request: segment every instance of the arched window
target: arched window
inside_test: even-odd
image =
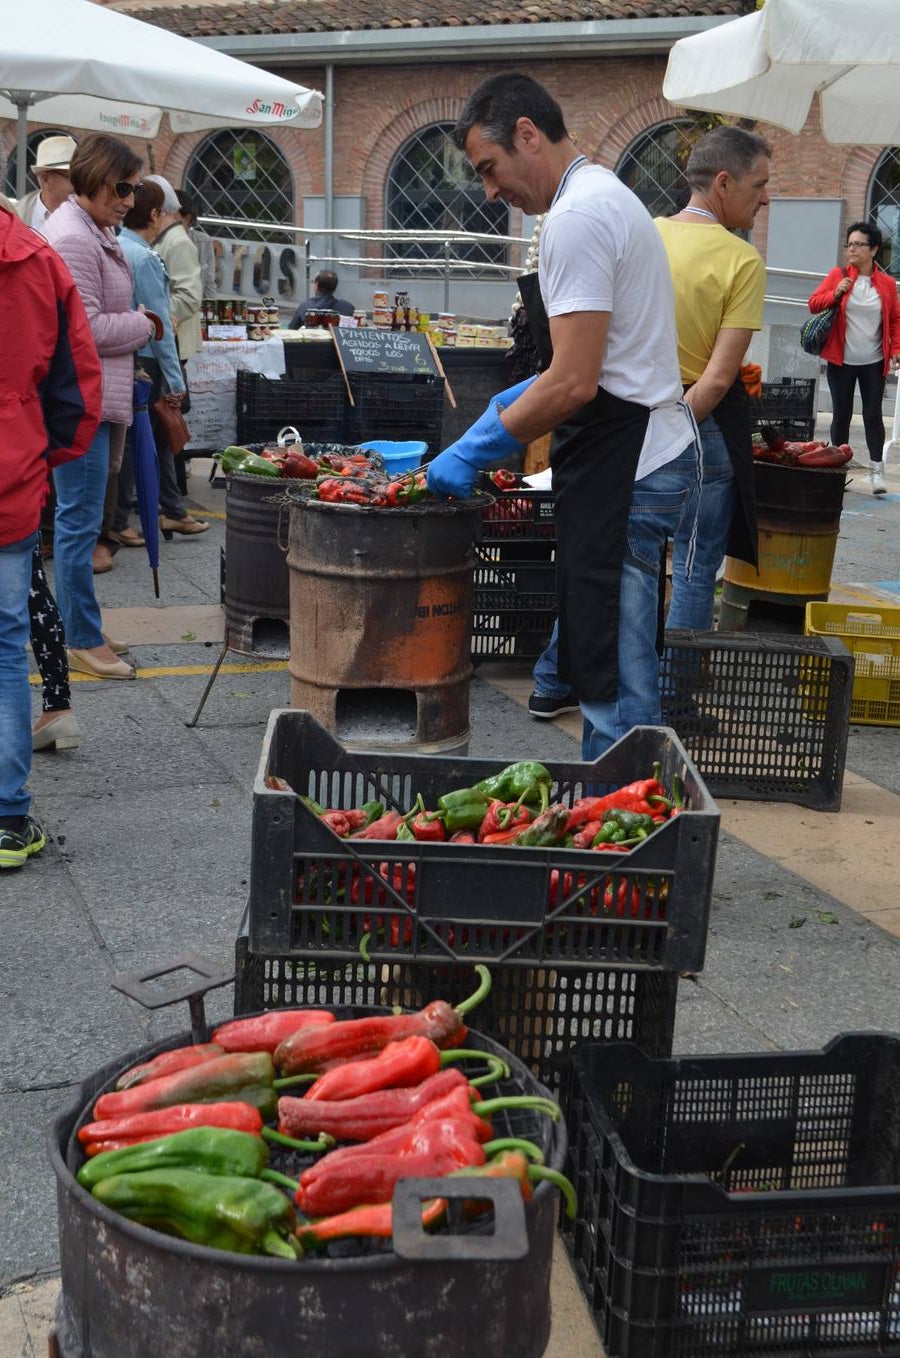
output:
[[[264,221],[280,224],[294,224],[294,192],[292,175],[286,158],[275,143],[255,129],[227,129],[211,135],[200,144],[190,160],[184,180],[184,188],[194,198],[197,214],[225,218],[237,218],[253,223]],[[214,233],[220,237],[266,240],[268,236],[264,229],[248,227],[217,227]]]
[[[503,235],[509,234],[509,208],[504,202],[489,203],[485,197],[480,180],[452,139],[452,123],[441,123],[422,129],[406,141],[397,153],[389,169],[386,187],[386,228],[414,231],[457,230]],[[479,276],[478,263],[507,263],[507,244],[500,241],[455,246],[454,257],[473,261],[471,277]],[[392,242],[387,248],[391,257],[415,260],[440,258],[444,251],[440,241],[410,241]]]
[[[27,135],[27,162],[28,168],[26,188],[25,192],[37,189],[38,185],[33,172],[33,166],[38,145],[47,137],[53,135],[72,135],[68,129],[47,127]],[[17,167],[18,163],[17,148],[13,147],[8,157],[3,185],[3,193],[12,198],[17,198]]]
[[[878,224],[884,237],[884,244],[879,261],[894,277],[900,277],[900,148],[893,147],[886,150],[876,166],[869,187],[868,216]]]
[[[669,216],[681,210],[689,199],[689,189],[684,170],[693,145],[699,137],[719,123],[719,119],[677,119],[657,126],[640,136],[623,155],[616,170],[618,177],[637,194],[652,216]]]

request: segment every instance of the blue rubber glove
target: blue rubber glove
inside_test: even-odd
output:
[[[500,411],[508,407],[524,393],[537,378],[534,376],[494,396],[485,411],[463,435],[427,465],[427,486],[434,494],[465,499],[470,496],[479,472],[500,465],[507,456],[521,452],[523,444],[505,429],[499,417]]]

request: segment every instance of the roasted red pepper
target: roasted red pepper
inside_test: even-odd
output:
[[[259,1135],[263,1126],[263,1118],[258,1109],[240,1101],[203,1104],[195,1103],[174,1105],[152,1111],[139,1113],[92,1122],[81,1127],[76,1135],[89,1156],[105,1150],[155,1139],[161,1136],[199,1126],[224,1127]]]
[[[317,462],[303,453],[295,450],[289,450],[285,456],[282,464],[281,473],[283,477],[291,479],[306,479],[313,480],[319,475],[319,468]]]
[[[279,1043],[292,1033],[305,1026],[330,1024],[335,1021],[335,1015],[329,1011],[310,1009],[289,1009],[269,1012],[255,1017],[231,1020],[215,1029],[212,1038],[225,1052],[274,1052]]]
[[[402,1150],[392,1154],[361,1154],[329,1166],[329,1154],[301,1175],[296,1200],[302,1211],[311,1216],[329,1215],[368,1202],[381,1202],[389,1200],[397,1183],[403,1178],[440,1176],[470,1165],[483,1165],[486,1159],[485,1150],[469,1126],[451,1117],[424,1123],[409,1130]]]
[[[391,811],[352,834],[353,840],[370,839],[397,840],[397,831],[403,819],[399,812]]]
[[[373,1057],[345,1063],[324,1074],[312,1084],[305,1096],[307,1101],[353,1098],[391,1088],[415,1086],[441,1069],[440,1051],[431,1040],[421,1036],[414,1035],[389,1044]]]
[[[452,1068],[439,1071],[412,1088],[388,1089],[354,1098],[328,1102],[321,1100],[310,1102],[305,1098],[283,1096],[278,1103],[278,1131],[292,1137],[303,1137],[325,1132],[342,1141],[366,1142],[381,1133],[406,1124],[422,1108],[454,1089],[467,1089],[467,1080],[460,1070]]]
[[[167,1107],[174,1104],[237,1101],[250,1103],[268,1118],[275,1115],[277,1101],[273,1085],[274,1071],[271,1057],[267,1052],[229,1054],[122,1091],[101,1095],[95,1104],[94,1115],[96,1119],[112,1118]],[[339,1024],[312,1027],[301,1031],[316,1033],[330,1032]]]
[[[132,1068],[119,1077],[115,1086],[116,1090],[124,1090],[162,1076],[203,1064],[208,1061],[225,1054],[225,1048],[214,1041],[207,1044],[197,1044],[164,1052],[149,1061]]]
[[[374,1054],[392,1042],[414,1035],[428,1037],[440,1048],[459,1044],[464,1028],[463,1017],[483,999],[490,989],[490,975],[482,965],[475,969],[481,981],[475,993],[455,1008],[440,1000],[435,1001],[416,1013],[357,1019],[333,1023],[327,1031],[314,1028],[303,1029],[283,1041],[275,1052],[275,1064],[286,1074],[320,1071],[326,1063]]]

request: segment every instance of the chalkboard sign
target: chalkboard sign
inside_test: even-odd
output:
[[[377,373],[442,377],[426,335],[420,332],[392,331],[369,327],[333,327],[331,331],[342,366],[346,373]]]

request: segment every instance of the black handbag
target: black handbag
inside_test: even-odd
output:
[[[819,356],[824,348],[833,325],[840,305],[836,304],[822,311],[810,316],[804,323],[800,331],[800,345],[805,352],[813,356]],[[845,271],[841,273],[846,276]]]

